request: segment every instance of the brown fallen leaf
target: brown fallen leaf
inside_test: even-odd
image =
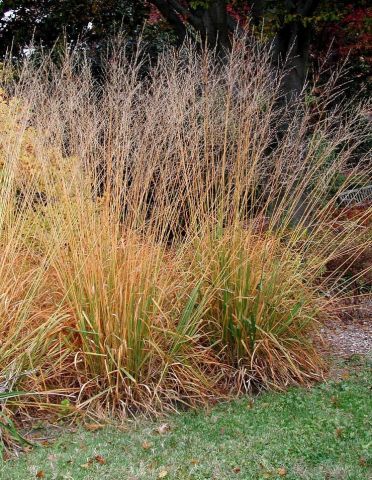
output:
[[[367,466],[367,461],[365,457],[360,457],[359,460],[359,465],[362,466]]]
[[[195,459],[191,459],[191,464],[195,465],[199,464],[199,460]]]
[[[341,428],[336,428],[336,432],[335,433],[337,438],[341,438],[343,434],[343,429]]]
[[[97,462],[101,465],[102,465],[106,464],[106,461],[104,457],[100,455],[96,455],[94,458],[96,461]]]
[[[277,469],[277,472],[279,476],[285,476],[287,475],[287,471],[285,467],[281,467]]]
[[[166,477],[167,477],[168,473],[166,470],[162,470],[159,472],[158,479],[162,479]]]
[[[241,470],[241,468],[237,466],[233,468],[233,472],[235,473],[239,473]]]
[[[153,444],[150,442],[144,441],[142,444],[142,448],[146,450],[150,449],[151,448]]]
[[[45,476],[45,474],[43,470],[41,470],[37,472],[36,477],[37,478],[44,478]]]

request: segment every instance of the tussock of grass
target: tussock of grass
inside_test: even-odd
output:
[[[261,387],[282,388],[294,383],[306,383],[321,378],[323,365],[311,340],[319,316],[327,309],[322,274],[328,261],[346,253],[354,255],[370,244],[362,219],[344,224],[348,227],[334,232],[336,197],[334,180],[340,170],[350,166],[358,146],[367,139],[369,126],[361,113],[366,106],[334,105],[331,80],[315,108],[302,100],[286,106],[280,96],[280,76],[272,71],[268,54],[238,39],[227,64],[223,66],[209,53],[198,53],[188,47],[164,55],[144,79],[139,55],[128,62],[124,46],[107,60],[104,82],[100,85],[91,77],[90,66],[75,51],[65,57],[57,68],[46,56],[36,65],[26,60],[13,81],[5,83],[0,106],[1,158],[0,241],[3,254],[0,266],[0,310],[3,314],[0,353],[1,383],[6,390],[18,387],[34,393],[26,407],[41,405],[37,394],[49,392],[44,403],[58,403],[61,395],[68,395],[72,408],[97,415],[144,410],[152,413],[186,404],[196,405]],[[368,179],[371,164],[361,157],[357,177]],[[346,189],[352,175],[339,188]]]

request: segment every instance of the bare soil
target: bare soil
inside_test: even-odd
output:
[[[332,356],[344,357],[346,358],[355,355],[372,355],[372,295],[365,295],[360,297],[356,297],[341,301],[335,316],[325,322],[321,329],[321,333],[324,343],[322,350],[326,353]]]

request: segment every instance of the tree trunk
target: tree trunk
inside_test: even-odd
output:
[[[287,23],[283,23],[279,29],[274,40],[273,59],[274,65],[281,67],[285,70],[281,85],[283,94],[282,101],[290,109],[303,90],[308,72],[310,47],[312,28],[310,22],[305,23],[304,18],[313,15],[318,5],[319,0],[286,0],[286,13],[292,15],[294,19]],[[305,228],[311,228],[312,218],[310,210],[309,195],[309,191],[304,191],[298,199],[294,200],[294,204],[291,205],[292,213],[289,220],[292,225],[301,225]],[[277,141],[281,142],[281,137],[285,135],[289,127],[288,122],[284,119],[278,126],[278,137]],[[279,198],[283,197],[284,191],[279,193]],[[300,177],[297,182],[300,183]]]
[[[229,34],[229,19],[226,7],[227,3],[226,0],[210,0],[206,7],[202,6],[194,8],[187,6],[179,0],[150,0],[158,9],[163,16],[174,28],[180,44],[184,41],[186,34],[186,29],[185,22],[188,22],[195,30],[200,35],[202,43],[210,48],[217,49],[218,54],[224,54],[230,49],[231,45]]]
[[[300,0],[294,1],[290,0],[286,0],[287,13],[295,16],[295,19],[282,25],[279,30],[274,41],[273,59],[276,66],[280,66],[286,68],[286,73],[284,77],[282,87],[285,98],[289,101],[300,94],[304,86],[308,71],[311,32],[312,28],[310,24],[305,25],[304,18],[313,15],[319,3],[319,0]]]
[[[303,25],[299,19],[281,27],[276,37],[274,45],[274,64],[279,65],[284,67],[286,72],[283,81],[283,93],[289,100],[292,96],[297,97],[301,92],[305,83],[308,70],[308,65],[310,44],[311,32],[310,27]]]
[[[228,21],[228,17],[226,9],[226,0],[214,0],[205,8],[199,7],[195,12],[201,20],[201,24],[200,33],[203,44],[213,49],[216,48],[218,53],[223,55],[231,49],[231,44],[229,36]]]
[[[163,17],[171,24],[175,31],[177,35],[178,40],[178,44],[181,45],[186,37],[186,29],[185,25],[181,19],[178,11],[165,0],[151,0],[152,2],[157,8]]]

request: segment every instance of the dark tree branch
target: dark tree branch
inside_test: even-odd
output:
[[[167,0],[167,2],[174,11],[183,16],[195,29],[199,29],[201,27],[202,23],[200,19],[195,15],[193,15],[190,9],[186,8],[180,4],[177,0]]]
[[[151,0],[151,3],[156,6],[159,11],[168,22],[172,25],[176,32],[179,39],[179,43],[183,42],[186,36],[186,28],[179,15],[174,9],[170,7],[169,3],[165,0]]]
[[[150,0],[151,3],[156,6],[165,19],[174,27],[181,43],[185,38],[187,30],[186,25],[191,25],[200,35],[202,43],[208,44],[212,48],[217,47],[217,51],[226,51],[231,47],[229,33],[238,29],[238,24],[232,17],[227,14],[226,0],[211,0],[207,7],[200,6],[194,9],[182,3],[178,0]]]

